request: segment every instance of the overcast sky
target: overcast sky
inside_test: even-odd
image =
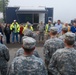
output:
[[[54,9],[54,21],[58,20],[59,19],[64,22],[70,22],[70,20],[76,18],[76,0],[9,0],[9,6],[40,6],[53,7]]]

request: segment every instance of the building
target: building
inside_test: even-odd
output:
[[[5,21],[7,23],[12,23],[12,22],[15,18],[18,22],[19,23],[26,23],[28,21],[33,24],[38,23],[41,21],[44,21],[42,22],[46,23],[49,21],[47,20],[52,20],[53,22],[53,8],[48,8],[40,6],[39,7],[35,7],[31,6],[32,7],[6,7],[6,12],[5,10],[6,14]]]

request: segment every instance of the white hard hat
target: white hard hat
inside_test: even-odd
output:
[[[13,21],[16,22],[16,20]]]
[[[51,20],[48,20],[48,22],[51,22]]]

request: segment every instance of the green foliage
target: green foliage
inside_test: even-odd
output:
[[[3,8],[7,6],[9,1],[10,0],[0,0],[0,12],[3,12]]]

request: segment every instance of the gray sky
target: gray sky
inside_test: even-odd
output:
[[[9,0],[9,6],[40,6],[53,7],[54,9],[54,21],[58,20],[59,19],[64,22],[70,22],[70,20],[76,18],[76,7],[75,9],[76,5],[76,0]]]

